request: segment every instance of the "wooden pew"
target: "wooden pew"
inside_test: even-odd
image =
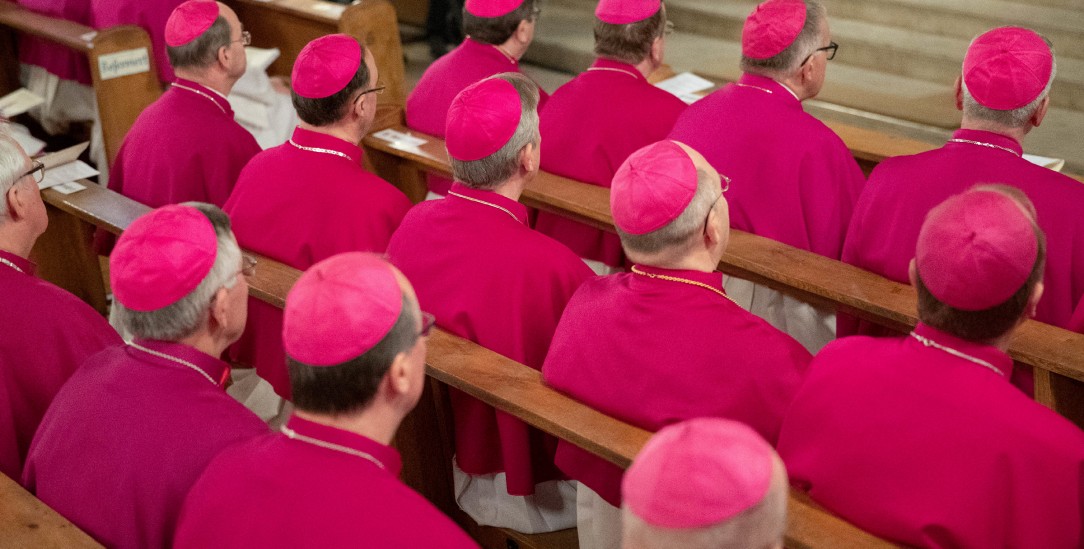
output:
[[[396,443],[404,457],[404,480],[454,517],[459,513],[450,494],[450,428],[442,394],[445,386],[455,387],[546,432],[575,444],[621,467],[627,467],[649,436],[648,432],[611,418],[551,389],[543,383],[539,372],[494,353],[464,339],[436,330],[429,342],[427,373],[436,381],[427,390],[428,396],[402,426]],[[802,494],[792,491],[786,546],[795,548],[893,547],[821,509]],[[149,208],[101,187],[94,186],[78,193],[66,196],[50,189],[42,193],[48,206],[63,214],[118,234]],[[256,275],[249,280],[251,295],[275,306],[283,307],[288,290],[300,275],[299,271],[254,253],[261,260]],[[565,547],[574,542],[568,531],[528,537],[498,529],[473,527],[470,531],[488,547]]]
[[[768,286],[815,305],[843,311],[899,331],[908,331],[918,322],[916,298],[913,288],[847,264],[745,232],[732,230],[728,248],[719,266],[724,273]],[[1009,350],[1014,359],[1036,368],[1036,399],[1084,427],[1084,393],[1080,382],[1084,381],[1084,335],[1034,321],[1027,321],[1014,337]],[[560,214],[612,232],[613,222],[609,209],[609,189],[586,184],[542,172],[526,189],[521,200],[527,205]],[[368,148],[400,160],[399,170],[430,171],[450,177],[450,167],[442,139],[411,132],[429,141],[418,149],[407,149],[370,136],[363,141]],[[409,131],[404,127],[397,127],[397,131]]]
[[[340,32],[354,36],[373,50],[380,79],[388,88],[380,97],[380,103],[402,107],[406,97],[403,57],[395,9],[388,0],[361,0],[349,7],[322,0],[225,0],[236,12],[246,29],[252,33],[254,46],[268,48],[278,48],[282,55],[268,68],[271,75],[289,76],[298,53],[310,41],[321,36]]]
[[[161,87],[157,77],[150,38],[139,26],[125,25],[97,31],[91,28],[68,21],[34,13],[8,0],[0,0],[0,26],[4,31],[0,40],[0,59],[6,60],[0,80],[0,95],[18,88],[18,66],[15,45],[15,34],[24,34],[37,36],[85,54],[91,69],[92,83],[98,103],[106,151],[110,162],[114,160],[125,135],[140,112],[161,94]],[[130,67],[132,71],[119,69]]]
[[[24,489],[15,481],[0,473],[0,546],[46,549],[88,548],[103,548],[97,542]]]

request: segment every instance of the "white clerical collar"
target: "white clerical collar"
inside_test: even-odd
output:
[[[217,95],[223,99],[228,101],[228,97],[217,90],[208,86],[203,86],[207,89],[213,92]]]
[[[790,93],[797,101],[801,102],[801,100],[796,93],[792,90],[785,84],[777,81],[777,82],[780,86],[781,87]]]

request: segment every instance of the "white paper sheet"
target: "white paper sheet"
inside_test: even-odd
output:
[[[80,144],[69,147],[60,151],[52,152],[42,156],[39,160],[45,167],[47,171],[51,170],[77,160],[82,153],[88,148],[90,142],[85,142]]]
[[[704,91],[714,86],[714,83],[694,74],[690,72],[683,72],[656,84],[657,87],[671,93],[688,104],[691,104],[702,97],[698,92]]]
[[[28,129],[21,125],[9,122],[3,125],[3,130],[21,146],[28,156],[34,156],[40,153],[45,147],[45,142],[34,137],[30,134]]]
[[[374,137],[384,140],[398,147],[413,148],[417,148],[429,141],[410,134],[397,131],[389,128],[373,134]]]
[[[44,103],[44,98],[32,92],[26,88],[20,88],[0,98],[0,116],[7,118],[11,118],[24,113]]]
[[[50,169],[48,169],[42,182],[38,184],[39,188],[43,190],[52,187],[82,179],[95,176],[99,174],[98,170],[83,162],[78,160]]]
[[[1030,154],[1023,154],[1023,158],[1033,163],[1047,168],[1056,171],[1060,172],[1065,164],[1065,160],[1061,159],[1036,155]]]
[[[70,182],[55,186],[53,189],[65,195],[73,194],[74,193],[86,189],[86,186],[77,182]]]

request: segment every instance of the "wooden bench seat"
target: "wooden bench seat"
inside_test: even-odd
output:
[[[0,473],[0,547],[45,549],[98,548],[104,547],[24,489],[14,480]]]
[[[719,266],[724,273],[771,287],[808,303],[846,312],[899,331],[909,331],[917,322],[917,299],[913,288],[850,265],[742,231],[732,230],[728,248]],[[1008,351],[1017,361],[1034,367],[1036,372],[1036,399],[1084,427],[1084,392],[1080,382],[1084,381],[1084,335],[1029,319],[1014,337]],[[613,222],[609,209],[609,189],[583,183],[543,172],[525,190],[521,200],[527,205],[554,212],[612,232]],[[419,148],[405,148],[371,136],[363,141],[370,150],[400,162],[394,176],[410,169],[429,171],[450,177],[450,167],[443,140],[396,126],[397,131],[410,132],[429,141]],[[416,185],[421,177],[408,178],[401,180]]]
[[[626,467],[649,437],[650,433],[609,417],[551,389],[543,383],[539,372],[458,337],[436,329],[429,342],[427,374],[442,387],[455,387],[546,432],[580,446],[621,467]],[[444,501],[434,500],[445,511],[455,516],[454,502],[447,499],[451,481],[447,459],[434,460],[433,455],[444,455],[434,444],[443,444],[446,452],[450,438],[450,419],[441,413],[439,390],[428,389],[429,396],[405,422],[397,442],[404,459],[404,479],[422,494],[444,493]],[[798,548],[893,547],[823,510],[802,494],[793,492],[790,501],[787,547]],[[85,190],[69,196],[48,189],[42,194],[47,204],[58,215],[69,216],[117,234],[150,208],[93,184]],[[256,275],[249,280],[250,295],[281,308],[289,289],[300,275],[299,271],[254,253],[261,260]],[[526,536],[496,529],[476,528],[471,532],[490,547],[506,547],[510,541],[521,547],[556,547],[573,546],[574,535],[567,531],[537,536]]]

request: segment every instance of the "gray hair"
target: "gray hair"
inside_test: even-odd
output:
[[[1049,96],[1057,71],[1056,60],[1053,55],[1054,50],[1050,41],[1043,36],[1044,41],[1050,46],[1052,57],[1052,68],[1049,80],[1043,90],[1036,99],[1021,107],[1009,110],[998,110],[987,107],[979,103],[968,90],[966,82],[961,77],[961,83],[963,99],[963,111],[968,117],[992,122],[1008,128],[1021,128],[1026,126],[1031,118],[1039,108],[1043,100]]]
[[[217,254],[211,270],[195,289],[175,303],[154,311],[134,311],[115,301],[113,305],[113,320],[127,333],[139,338],[169,341],[177,341],[195,333],[204,322],[215,294],[222,288],[231,288],[237,283],[237,274],[241,259],[241,251],[232,232],[229,217],[217,206],[196,202],[188,202],[183,204],[195,207],[211,221],[217,236]]]
[[[699,528],[680,529],[662,528],[647,523],[631,512],[627,506],[622,507],[622,535],[624,548],[655,549],[678,547],[685,549],[765,549],[781,547],[786,527],[786,510],[788,495],[785,468],[777,456],[773,461],[772,483],[764,497],[757,505],[731,518],[717,524]]]
[[[6,219],[8,210],[7,193],[22,176],[26,169],[25,160],[27,156],[20,145],[4,131],[0,131],[0,193],[3,197],[3,206],[0,210],[0,219]]]
[[[167,54],[172,68],[203,68],[212,65],[217,58],[219,49],[231,45],[231,32],[228,21],[220,14],[211,27],[199,36],[188,43],[180,46],[166,46]]]
[[[806,18],[802,29],[792,44],[775,56],[764,59],[758,59],[742,56],[740,67],[745,72],[776,78],[786,77],[797,71],[806,59],[815,51],[822,46],[819,42],[821,25],[826,24],[827,11],[824,5],[818,0],[805,0],[806,12]]]
[[[540,143],[539,126],[539,119],[537,111],[539,96],[537,85],[524,75],[517,73],[503,73],[490,77],[507,81],[514,86],[521,99],[521,116],[519,124],[510,140],[497,151],[482,159],[471,161],[461,161],[451,157],[451,166],[454,179],[472,188],[489,190],[495,188],[513,176],[519,168],[519,153],[526,145],[533,144],[537,147]]]
[[[697,167],[697,191],[683,213],[668,224],[654,231],[639,235],[627,233],[617,227],[617,232],[627,253],[655,254],[669,248],[689,245],[691,237],[701,231],[710,210],[719,198],[721,192],[720,187],[706,170]]]

